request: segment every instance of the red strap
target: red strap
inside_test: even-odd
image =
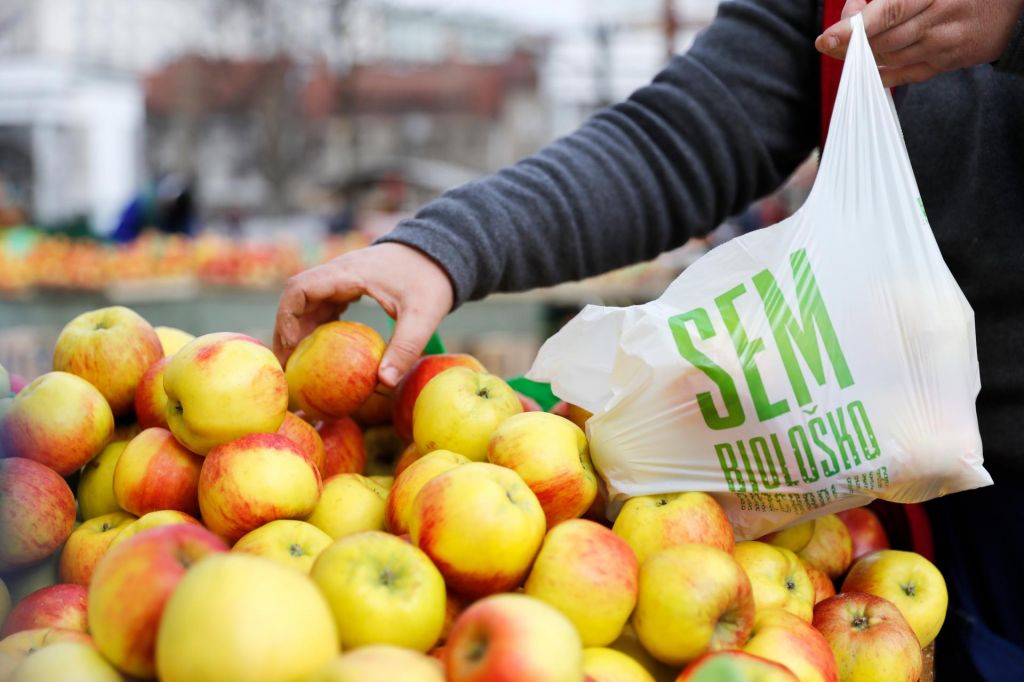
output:
[[[834,58],[822,54],[820,58],[821,110],[821,129],[820,148],[824,148],[830,123],[838,91],[843,62]],[[822,31],[841,20],[842,10],[845,4],[845,0],[824,0],[823,23]]]

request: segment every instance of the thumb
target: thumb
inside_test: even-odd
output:
[[[397,316],[394,332],[380,364],[379,378],[382,383],[390,387],[394,387],[421,355],[431,336],[443,317],[443,313],[435,315],[425,311],[408,311]]]
[[[867,0],[847,0],[841,14],[841,18],[846,19],[851,17],[861,12],[867,5]]]

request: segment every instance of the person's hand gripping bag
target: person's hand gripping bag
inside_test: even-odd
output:
[[[721,245],[692,265],[654,302],[627,308],[588,307],[543,346],[528,377],[551,383],[555,394],[594,413],[587,425],[592,459],[607,486],[613,510],[631,496],[698,490],[713,494],[725,509],[741,541],[806,519],[868,503],[876,498],[908,504],[992,483],[984,468],[974,402],[980,387],[972,311],[944,262],[929,227],[891,98],[882,85],[860,18],[856,18],[827,143],[816,182],[804,206],[788,220]]]

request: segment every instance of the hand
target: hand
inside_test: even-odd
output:
[[[289,279],[279,303],[273,343],[275,352],[283,365],[299,342],[321,324],[338,318],[350,303],[367,294],[377,301],[389,316],[396,320],[395,330],[380,364],[379,380],[392,388],[417,359],[434,331],[453,305],[453,287],[445,272],[431,259],[416,249],[398,243],[385,243],[348,253]]]
[[[869,3],[865,0],[847,0],[841,21],[830,27],[816,39],[815,46],[822,53],[840,59],[845,57],[851,34],[850,17],[862,12],[866,33],[880,69],[883,84],[888,87],[923,81],[943,72],[997,61],[1005,49],[1024,6],[1023,0],[875,0]]]

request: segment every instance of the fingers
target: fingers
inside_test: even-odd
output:
[[[396,320],[394,332],[380,364],[379,375],[380,382],[393,388],[421,355],[431,336],[447,312],[450,304],[443,308],[432,301],[426,308],[411,308],[407,310],[400,310]]]
[[[838,59],[845,58],[852,31],[850,18],[856,14],[855,7],[859,6],[867,37],[871,40],[874,47],[874,37],[896,28],[918,16],[931,6],[933,0],[877,0],[866,4],[861,0],[849,0],[843,12],[843,19],[827,29],[816,39],[815,46],[820,52]]]
[[[366,291],[361,278],[338,262],[333,262],[305,271],[289,280],[281,297],[277,311],[273,344],[275,353],[283,364],[304,335],[317,325],[340,313],[348,302],[358,298]]]
[[[880,70],[880,74],[883,85],[888,88],[897,87],[911,83],[923,82],[941,73],[940,69],[929,64],[923,63],[918,63],[913,65],[891,68],[884,68]]]

